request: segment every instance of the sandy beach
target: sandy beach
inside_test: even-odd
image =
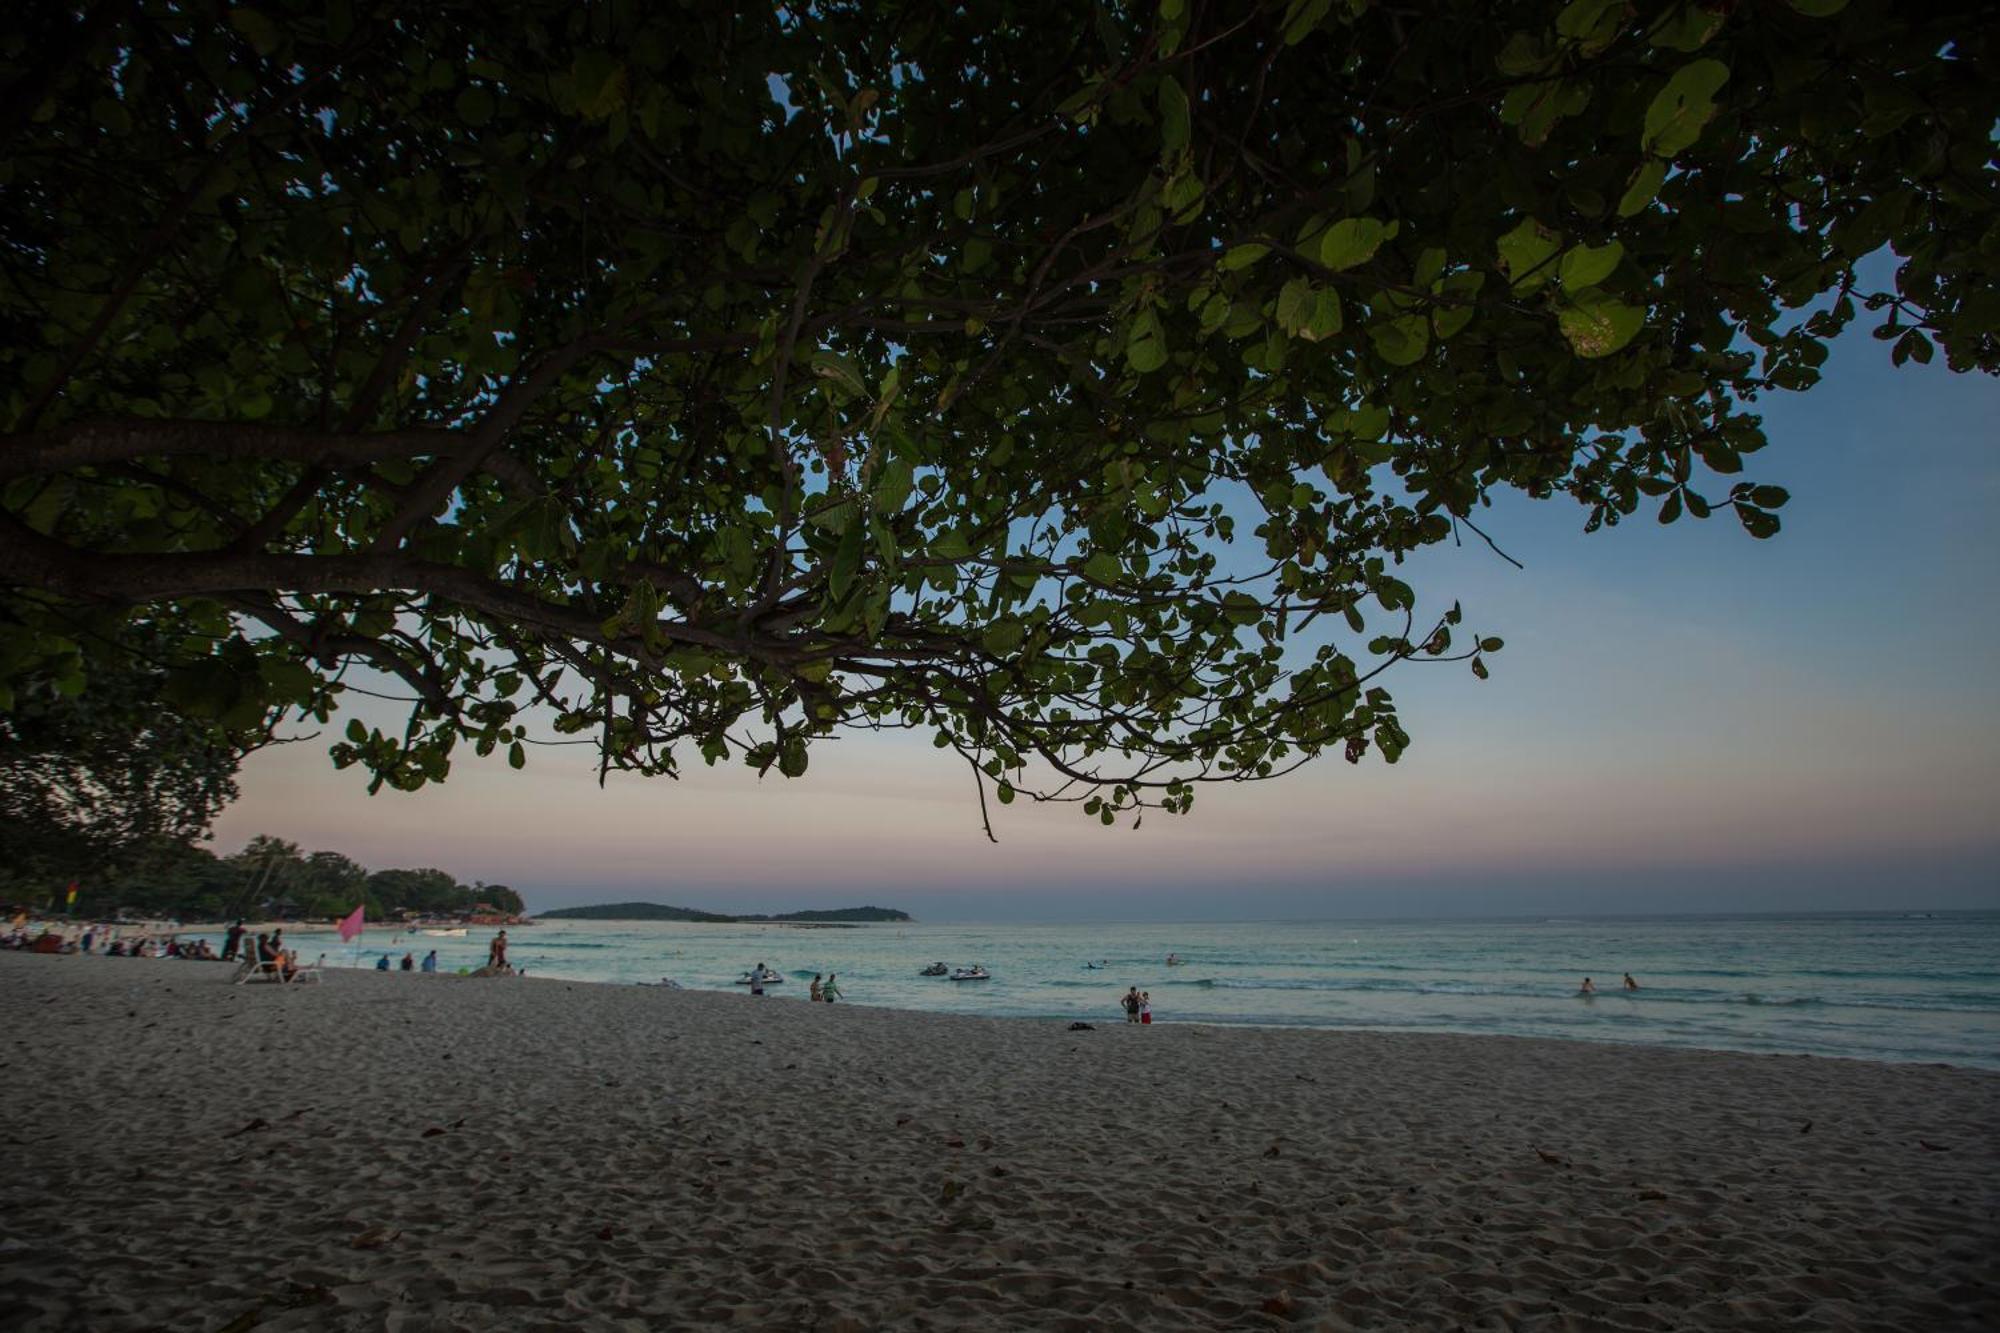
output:
[[[790,1329],[1973,1329],[2000,1326],[2000,1075],[1954,1068],[1479,1037],[1275,1030],[1003,1020],[548,980],[331,972],[319,987],[232,986],[221,964],[0,953],[9,1168],[0,1184],[0,1327],[30,1329],[305,1329],[672,1328],[751,1324]]]

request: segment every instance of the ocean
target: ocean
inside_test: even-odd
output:
[[[734,980],[760,961],[785,976],[763,1003],[802,1001],[814,973],[836,973],[846,1002],[912,1009],[1111,1023],[1124,1020],[1117,1001],[1129,985],[1150,992],[1156,1021],[1499,1034],[2000,1068],[2000,912],[1559,918],[1438,921],[1314,920],[1219,924],[889,924],[854,927],[555,921],[510,930],[510,959],[533,976],[610,983],[675,981],[690,989],[743,990]],[[493,930],[476,928],[466,938],[397,935],[371,925],[359,957],[368,966],[383,952],[437,948],[446,971],[481,964]],[[984,965],[992,979],[966,982],[918,975],[932,961]],[[1599,988],[1592,998],[1577,994],[1585,975]],[[339,948],[327,962],[346,963],[355,953]],[[1620,989],[1628,971],[1641,989]]]

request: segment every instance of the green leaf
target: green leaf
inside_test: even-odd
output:
[[[1158,99],[1161,115],[1161,138],[1163,155],[1176,155],[1188,146],[1190,135],[1189,106],[1186,94],[1177,79],[1169,75],[1161,79],[1158,92]]]
[[[494,95],[485,87],[473,85],[465,88],[458,94],[454,104],[459,118],[467,124],[476,127],[485,125],[491,121],[496,105]]]
[[[841,535],[828,570],[828,591],[830,599],[836,603],[844,600],[860,567],[866,525],[852,522]]]
[[[1548,229],[1531,217],[1526,217],[1497,242],[1500,269],[1509,277],[1513,290],[1518,293],[1532,292],[1548,281],[1554,266],[1549,263],[1561,246],[1561,233]]]
[[[1650,33],[1650,43],[1656,47],[1691,52],[1705,44],[1721,29],[1726,17],[1726,11],[1719,6],[1697,0],[1681,7]]]
[[[1282,39],[1285,45],[1296,45],[1317,28],[1330,9],[1332,0],[1291,0],[1283,19]]]
[[[1776,535],[1780,530],[1782,524],[1776,515],[1746,504],[1738,504],[1735,508],[1741,525],[1753,538],[1764,540]]]
[[[366,743],[369,738],[369,731],[365,724],[358,718],[352,718],[347,725],[345,732],[347,739],[357,744]]]
[[[1591,289],[1580,293],[1561,309],[1558,316],[1560,327],[1578,356],[1589,359],[1607,356],[1623,348],[1644,327],[1645,309],[1627,304],[1599,290]]]
[[[508,762],[511,768],[518,770],[524,768],[526,760],[525,748],[521,742],[517,741],[510,746],[508,753]]]
[[[1341,271],[1358,266],[1373,257],[1385,237],[1385,225],[1373,218],[1346,218],[1334,224],[1323,233],[1320,245],[1320,263],[1333,270]]]
[[[1377,353],[1384,360],[1395,366],[1409,366],[1422,359],[1428,350],[1430,325],[1428,318],[1422,315],[1408,315],[1384,322],[1369,324],[1368,332]]]
[[[248,40],[259,55],[268,55],[281,44],[284,34],[280,25],[270,17],[256,10],[238,7],[229,11],[228,20],[233,27]]]
[[[1132,322],[1126,347],[1127,360],[1132,369],[1142,374],[1156,370],[1167,363],[1168,353],[1164,332],[1155,311],[1148,309],[1141,312]]]
[[[1245,243],[1230,248],[1218,262],[1218,267],[1225,271],[1232,271],[1246,268],[1254,264],[1270,253],[1269,245],[1254,243]]]
[[[1634,172],[1617,206],[1618,217],[1630,217],[1644,209],[1656,196],[1665,178],[1667,163],[1656,158],[1647,161]]]
[[[1008,782],[1003,780],[996,785],[996,795],[999,802],[1004,805],[1013,803],[1016,795],[1014,787]]]
[[[1651,102],[1646,113],[1641,147],[1659,157],[1670,158],[1694,144],[1717,109],[1713,98],[1730,76],[1729,68],[1717,59],[1699,59],[1681,68]]]
[[[1564,290],[1573,294],[1597,285],[1614,272],[1624,254],[1622,243],[1615,240],[1601,247],[1592,247],[1580,244],[1573,246],[1565,252],[1558,265],[1558,280]]]
[[[1024,627],[1018,620],[1006,619],[990,625],[982,636],[982,644],[989,652],[998,657],[1008,657],[1019,648],[1024,638]]]

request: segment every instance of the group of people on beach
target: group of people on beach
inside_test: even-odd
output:
[[[1150,1002],[1150,992],[1140,992],[1135,985],[1121,998],[1121,1005],[1126,1015],[1126,1022],[1147,1025],[1152,1024],[1152,1010]]]
[[[205,937],[185,942],[176,934],[158,936],[142,933],[126,936],[112,926],[86,922],[79,932],[71,921],[32,921],[24,911],[13,917],[5,934],[0,936],[0,948],[55,954],[98,954],[109,957],[147,957],[183,959],[197,961],[226,961],[234,956],[229,952],[219,955]]]
[[[842,997],[837,982],[837,974],[828,973],[823,982],[820,975],[816,973],[809,986],[808,1001],[832,1003]]]
[[[435,973],[437,969],[437,953],[435,949],[429,951],[419,965],[412,952],[407,950],[397,966],[402,972],[420,971],[424,973]],[[391,971],[390,953],[383,953],[375,966],[378,971]]]
[[[1586,976],[1579,987],[1578,994],[1587,996],[1596,994],[1597,990],[1592,977]],[[1623,975],[1622,989],[1628,992],[1635,992],[1641,988],[1630,973],[1626,971]]]

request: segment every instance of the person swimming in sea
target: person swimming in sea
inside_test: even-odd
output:
[[[1623,988],[1629,992],[1635,992],[1640,989],[1639,985],[1629,972],[1626,972],[1623,977]]]
[[[1594,995],[1596,991],[1592,977],[1586,976],[1583,980],[1578,992],[1581,995]]]

